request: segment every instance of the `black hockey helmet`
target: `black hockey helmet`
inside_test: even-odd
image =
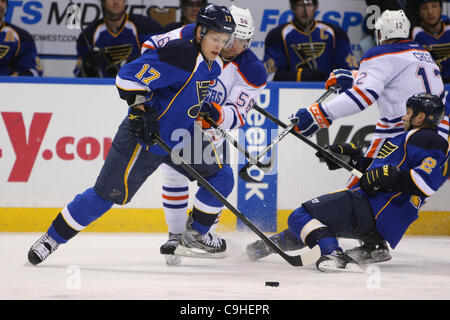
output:
[[[425,121],[435,127],[440,123],[444,115],[445,107],[441,99],[437,96],[432,94],[426,93],[419,93],[415,94],[409,98],[406,103],[406,107],[413,109],[413,116],[416,116],[419,112],[423,112],[426,116],[426,120]]]
[[[209,4],[208,6],[201,8],[197,16],[196,29],[198,25],[202,27],[201,31],[202,37],[207,31],[212,30],[221,33],[233,34],[235,30],[236,25],[234,20],[228,8],[224,6],[219,6],[214,4]]]

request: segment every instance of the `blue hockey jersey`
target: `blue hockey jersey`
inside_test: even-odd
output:
[[[331,71],[337,68],[352,69],[356,69],[358,65],[352,52],[349,40],[345,32],[338,26],[318,21],[315,21],[314,25],[311,29],[311,37],[314,50],[312,50],[307,33],[299,28],[294,22],[287,23],[279,26],[271,30],[268,34],[265,41],[264,62],[269,76],[269,80],[292,81],[318,81],[326,80]],[[325,77],[324,79],[307,78],[306,72],[314,68],[314,60],[316,61],[317,67]]]
[[[441,33],[436,35],[431,34],[427,30],[420,26],[415,27],[412,32],[412,39],[419,43],[427,49],[431,54],[438,65],[439,65],[444,82],[450,83],[450,24],[443,22],[441,23],[443,28]]]
[[[145,95],[147,99],[146,104],[157,111],[161,137],[171,148],[175,146],[179,147],[183,144],[180,139],[186,142],[184,134],[188,131],[192,132],[194,123],[200,111],[201,105],[207,94],[211,81],[220,75],[222,67],[221,61],[217,59],[211,63],[205,60],[194,41],[178,40],[173,40],[163,47],[153,50],[147,50],[137,59],[123,66],[116,77],[116,84],[121,98],[125,99],[134,95]],[[147,150],[160,154],[167,154],[157,145],[146,148]]]
[[[10,75],[14,73],[24,76],[42,76],[43,72],[42,67],[37,52],[35,43],[31,35],[27,31],[8,23],[4,22],[0,24],[0,75]]]
[[[392,248],[396,247],[408,228],[418,217],[418,213],[426,198],[432,195],[442,186],[446,179],[443,175],[448,157],[448,142],[433,129],[415,129],[404,133],[386,141],[379,153],[368,169],[380,167],[387,164],[395,165],[402,171],[409,171],[410,176],[418,191],[416,195],[409,194],[405,192],[380,192],[374,197],[368,197],[376,222],[377,229],[381,236],[389,243]],[[352,190],[365,194],[357,184]]]
[[[98,66],[102,77],[115,77],[118,71],[122,65],[140,56],[141,44],[151,35],[157,33],[162,32],[163,28],[155,20],[139,15],[127,15],[120,30],[116,33],[111,32],[107,27],[104,20],[100,19],[88,26],[80,35],[77,40],[77,55],[80,60],[73,73],[78,77],[85,76],[98,77],[96,70],[82,70],[81,62],[93,47],[99,47],[103,52],[102,66]]]

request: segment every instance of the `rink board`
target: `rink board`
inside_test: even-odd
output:
[[[45,231],[58,212],[79,193],[92,186],[109,149],[118,125],[126,115],[127,107],[119,97],[112,80],[92,79],[44,78],[40,79],[0,78],[1,101],[0,106],[0,231]],[[260,184],[252,185],[237,178],[234,190],[228,200],[264,231],[269,232],[279,231],[285,227],[288,214],[303,202],[319,195],[342,189],[349,176],[345,170],[330,172],[314,155],[315,151],[291,135],[287,135],[273,151],[276,156],[276,165],[270,174],[260,177]],[[159,232],[167,230],[162,208],[160,175],[158,171],[148,179],[129,204],[122,207],[116,206],[108,213],[88,227],[86,231],[125,232]],[[269,83],[258,104],[286,122],[288,115],[296,111],[299,106],[308,106],[324,92],[322,82],[303,85],[296,83]],[[418,221],[414,223],[409,232],[426,235],[450,235],[450,185],[448,181],[425,205]],[[357,115],[336,121],[330,129],[319,136],[319,143],[348,141],[357,138],[364,143],[370,138],[369,130],[378,117],[376,106]],[[261,120],[253,109],[250,124],[234,137],[242,144],[264,147],[274,136],[271,122]],[[222,231],[244,229],[232,213],[225,211],[221,223]],[[237,151],[232,166],[236,174],[238,167],[245,163]],[[193,182],[190,188],[190,205],[197,186]],[[256,127],[257,132],[267,132],[265,136],[247,134]]]

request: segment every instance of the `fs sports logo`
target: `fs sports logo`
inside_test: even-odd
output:
[[[89,161],[97,159],[101,155],[105,160],[113,139],[106,137],[100,142],[96,137],[87,137],[77,138],[73,136],[65,136],[58,138],[53,149],[44,144],[46,133],[52,118],[52,113],[34,113],[30,125],[26,129],[24,118],[22,112],[1,112],[1,114],[15,157],[7,182],[27,182],[29,179],[36,162],[40,156],[44,160],[52,160],[55,156],[60,159],[68,161],[78,159]],[[2,144],[6,141],[3,138],[0,142],[0,161],[6,157],[11,156],[3,151],[6,146]]]

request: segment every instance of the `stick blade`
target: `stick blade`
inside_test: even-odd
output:
[[[306,252],[306,253],[295,256],[292,256],[285,254],[283,256],[286,261],[293,266],[305,266],[313,264],[321,257],[321,252],[320,247],[317,245],[311,249]]]

